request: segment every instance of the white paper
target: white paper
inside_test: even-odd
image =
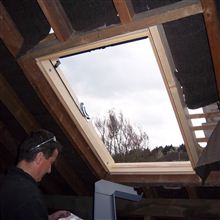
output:
[[[75,215],[71,213],[71,215],[65,218],[61,218],[58,220],[84,220]]]

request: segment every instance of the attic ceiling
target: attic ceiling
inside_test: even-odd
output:
[[[220,213],[217,207],[220,198],[219,185],[219,173],[212,173],[208,179],[205,186],[201,186],[201,181],[196,174],[172,175],[167,174],[161,175],[112,175],[108,173],[89,146],[85,139],[67,113],[64,107],[46,81],[36,63],[35,58],[58,52],[68,48],[96,42],[156,25],[162,24],[173,59],[176,70],[174,73],[183,91],[186,106],[190,109],[202,107],[219,101],[220,81],[220,30],[219,20],[220,14],[220,0],[125,0],[104,0],[55,0],[51,1],[47,0],[0,0],[0,98],[0,173],[4,173],[6,169],[14,164],[17,146],[31,131],[40,128],[44,128],[53,132],[65,147],[50,176],[45,177],[40,186],[47,198],[49,209],[61,208],[64,204],[72,210],[87,219],[91,219],[91,198],[94,188],[94,183],[101,178],[138,187],[144,194],[144,200],[139,204],[118,202],[118,212],[121,219],[143,219],[148,215],[150,220],[195,219],[219,219]],[[83,205],[76,205],[77,201],[81,204],[88,204],[88,212],[82,212]],[[70,208],[64,201],[76,204]],[[52,195],[60,195],[52,201]],[[54,33],[49,35],[52,26]],[[81,196],[90,196],[89,199]],[[196,213],[193,209],[201,211]],[[207,204],[205,209],[203,204]],[[125,211],[129,208],[130,212]]]

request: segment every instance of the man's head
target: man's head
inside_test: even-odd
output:
[[[50,132],[45,130],[39,130],[35,132],[34,132],[27,138],[24,141],[20,146],[19,148],[18,159],[18,167],[22,168],[22,169],[30,174],[36,181],[40,181],[45,174],[51,172],[51,167],[52,165],[55,161],[61,148],[61,145],[57,142],[56,138],[53,133]]]

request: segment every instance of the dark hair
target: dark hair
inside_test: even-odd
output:
[[[20,162],[21,160],[25,160],[29,162],[33,161],[38,153],[42,151],[44,155],[47,160],[53,153],[56,148],[59,151],[61,151],[62,147],[60,143],[56,140],[56,138],[52,132],[42,129],[39,130],[34,132],[33,132],[22,142],[18,149],[18,155],[17,162]]]

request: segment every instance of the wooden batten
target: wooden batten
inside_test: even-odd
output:
[[[193,125],[192,130],[196,131],[201,130],[213,130],[215,128],[216,124],[217,123],[213,124],[206,124],[199,126],[194,126]]]
[[[189,114],[188,118],[189,116],[189,119],[207,118],[205,119],[209,118],[218,117],[220,117],[220,112],[206,112],[208,113],[203,113],[193,114]]]
[[[204,137],[200,138],[196,138],[196,141],[199,143],[204,143],[202,142],[207,143],[208,142],[208,138],[207,137]]]
[[[185,17],[194,15],[203,12],[201,4],[199,0],[193,0],[187,1],[189,0],[184,0],[173,4],[158,8],[159,9],[153,9],[149,11],[146,11],[141,13],[135,14],[134,19],[134,23],[137,22],[137,24],[141,25],[141,23],[145,23],[146,26],[149,27],[161,24],[179,19]]]
[[[122,24],[125,24],[131,22],[134,15],[134,11],[133,6],[131,0],[123,0],[125,1],[117,0],[113,0],[113,2],[115,6],[118,13],[118,15]]]
[[[185,0],[178,3],[162,7],[162,9],[153,9],[151,13],[146,13],[144,12],[139,14],[130,22],[126,24],[121,24],[107,27],[99,30],[87,32],[82,35],[77,32],[73,35],[65,42],[59,42],[58,40],[54,39],[51,40],[49,39],[40,43],[32,50],[29,52],[35,57],[42,57],[45,59],[54,58],[58,57],[61,51],[63,51],[62,55],[70,54],[71,48],[75,48],[95,44],[99,42],[110,40],[113,38],[115,39],[119,36],[124,36],[129,35],[136,32],[140,32],[146,31],[148,27],[171,21],[185,17],[200,13],[202,13],[202,8],[199,0],[195,0],[191,1]],[[52,53],[55,56],[51,57]]]
[[[62,41],[66,41],[73,33],[74,31],[70,22],[59,0],[37,0],[42,10],[50,24],[53,29],[56,36],[58,40]]]

